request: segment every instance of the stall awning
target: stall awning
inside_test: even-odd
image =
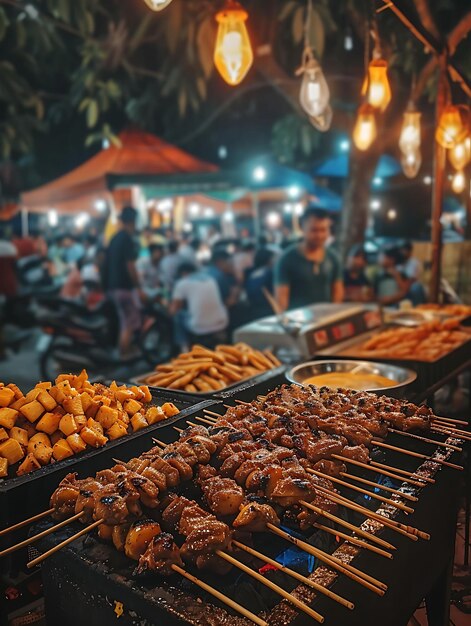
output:
[[[119,136],[121,147],[113,145],[105,149],[71,172],[49,183],[22,195],[21,199],[23,207],[31,211],[46,211],[52,208],[65,212],[93,210],[94,201],[106,197],[114,187],[133,178],[153,176],[164,178],[194,176],[196,181],[200,175],[217,174],[217,166],[201,160],[151,134],[138,131],[124,131]]]

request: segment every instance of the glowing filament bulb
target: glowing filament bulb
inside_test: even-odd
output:
[[[453,148],[457,143],[461,143],[465,139],[468,132],[468,125],[467,121],[468,113],[466,107],[461,106],[448,105],[444,109],[441,115],[435,136],[437,142],[443,147],[447,149]]]
[[[463,142],[455,144],[450,150],[448,154],[450,162],[456,170],[463,170],[469,162],[471,158],[471,138],[467,137]]]
[[[399,142],[399,146],[402,152],[405,154],[416,151],[420,148],[421,142],[420,112],[412,111],[407,111],[404,113],[404,117]]]
[[[382,111],[386,109],[391,99],[391,91],[387,73],[387,62],[382,59],[375,59],[370,62],[368,70],[368,85],[367,100],[370,105]]]
[[[374,109],[372,106],[367,103],[360,107],[354,129],[353,134],[353,140],[357,148],[362,151],[367,150],[375,140],[377,135],[377,128]]]
[[[451,185],[454,192],[458,194],[464,192],[466,180],[463,171],[457,171],[453,177],[452,181],[452,185]]]
[[[402,168],[404,173],[406,177],[410,178],[414,178],[417,174],[420,168],[422,161],[421,153],[418,149],[417,151],[412,151],[402,156],[401,161]]]
[[[148,7],[152,10],[156,11],[160,11],[164,9],[170,4],[172,0],[144,0],[144,1]]]
[[[215,65],[224,80],[231,85],[237,85],[242,81],[248,72],[253,62],[253,52],[245,23],[248,18],[247,12],[243,10],[239,3],[233,0],[229,0],[224,10],[215,15],[219,25],[214,56]]]
[[[300,101],[301,105],[307,114],[312,117],[317,117],[322,115],[328,106],[330,97],[330,92],[324,75],[322,69],[316,59],[312,58],[308,62],[305,68],[300,93]]]

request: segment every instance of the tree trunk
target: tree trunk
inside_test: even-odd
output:
[[[353,147],[350,158],[350,170],[347,184],[344,195],[339,238],[339,249],[341,254],[344,259],[352,245],[364,242],[368,219],[370,195],[370,187],[382,150],[375,150],[375,144],[367,152],[361,153]]]

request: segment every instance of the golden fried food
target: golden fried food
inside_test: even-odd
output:
[[[117,439],[177,414],[178,408],[167,402],[160,407],[150,404],[152,396],[147,386],[119,386],[113,381],[110,386],[89,382],[87,373],[84,369],[79,376],[61,374],[53,384],[40,382],[25,395],[16,385],[0,383],[0,478],[8,477],[8,467],[20,462],[16,475],[28,473],[52,462],[60,461],[88,449],[102,447],[110,440]],[[178,372],[176,376],[181,377],[186,372]]]
[[[195,345],[189,352],[181,354],[170,362],[158,365],[155,372],[145,378],[144,382],[152,386],[162,387],[194,393],[207,393],[220,390],[233,384],[280,366],[281,362],[268,350],[262,351],[256,350],[244,343],[239,343],[233,346],[229,345],[218,345],[214,351],[200,345]]]
[[[425,323],[413,328],[398,328],[388,329],[374,335],[367,341],[343,352],[342,356],[349,355],[390,359],[401,359],[421,361],[434,361],[462,345],[470,339],[470,335],[459,328],[459,319],[449,319],[443,322],[437,320]]]

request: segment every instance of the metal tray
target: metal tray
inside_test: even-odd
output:
[[[152,436],[155,432],[200,412],[204,408],[212,406],[214,402],[191,396],[183,397],[177,396],[168,390],[156,391],[152,390],[153,404],[161,404],[172,401],[180,410],[179,414],[119,439],[109,442],[102,448],[88,450],[58,462],[45,466],[34,472],[18,477],[7,478],[0,481],[0,528],[4,527],[36,514],[48,508],[49,497],[62,479],[70,472],[76,472],[80,475],[88,476],[99,470],[113,465],[113,457],[122,457],[126,459],[139,454],[152,446]]]
[[[435,384],[466,361],[471,359],[471,339],[455,349],[433,361],[424,361],[413,359],[390,359],[366,354],[360,350],[355,354],[355,348],[385,328],[383,328],[363,334],[316,353],[314,359],[325,359],[329,358],[342,359],[358,359],[370,361],[379,361],[412,369],[417,373],[417,379],[414,389],[415,393],[420,393]]]
[[[150,372],[131,379],[131,383],[139,385],[147,385],[154,393],[169,392],[175,394],[175,397],[221,398],[233,395],[241,389],[252,387],[260,382],[264,382],[273,378],[278,378],[279,374],[285,372],[287,366],[283,365],[276,368],[263,372],[258,375],[238,381],[221,389],[204,392],[187,392],[183,390],[171,390],[167,388],[153,386],[145,381],[146,377],[155,372]]]

